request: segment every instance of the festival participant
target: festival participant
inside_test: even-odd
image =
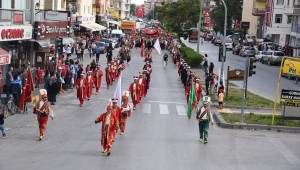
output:
[[[117,105],[118,103],[118,99],[115,98],[110,100],[112,100],[112,109],[113,107],[112,114],[116,117],[117,121],[117,124],[118,126],[121,119],[121,108]],[[116,126],[115,133],[113,138],[113,142],[118,131],[118,129]]]
[[[108,64],[105,70],[106,74],[106,78],[107,88],[108,89],[112,82],[111,75],[111,64]]]
[[[88,71],[87,75],[85,79],[86,86],[87,90],[86,93],[87,91],[87,100],[91,100],[90,99],[93,93],[93,86],[95,81],[93,76],[92,75],[92,71]]]
[[[136,108],[136,106],[139,102],[139,100],[140,96],[139,98],[140,92],[140,86],[138,82],[138,77],[136,76],[134,76],[134,82],[130,85],[129,89],[129,93],[130,92],[133,104],[133,110],[137,109]]]
[[[35,73],[35,80],[36,86],[34,87],[39,88],[39,84],[41,84],[43,79],[42,71],[41,71],[40,67],[38,67]]]
[[[147,70],[143,70],[143,77],[142,75],[143,79],[143,89],[144,87],[143,93],[145,97],[147,94],[147,90],[149,87],[149,85],[147,79]]]
[[[123,135],[125,131],[125,129],[127,117],[130,117],[131,113],[131,109],[129,103],[128,104],[129,91],[123,91],[122,94],[122,102],[121,111],[120,128],[120,135]]]
[[[140,97],[139,102],[143,101],[142,100],[142,97],[144,97],[144,88],[143,75],[140,71],[139,73],[139,77],[138,82],[140,86],[141,90],[140,88]]]
[[[194,79],[196,80],[195,84],[194,88],[195,86],[195,92],[196,94],[197,106],[198,104],[199,103],[202,91],[202,86],[200,82],[200,79],[198,78]]]
[[[112,106],[108,105],[106,109],[107,111],[99,116],[95,121],[95,124],[103,122],[102,123],[101,140],[101,144],[103,147],[103,153],[106,153],[108,157],[111,153],[111,149],[113,142],[113,138],[115,133],[115,129],[117,125],[117,118],[112,114],[111,113],[113,109]]]
[[[78,78],[76,82],[77,94],[77,98],[79,99],[80,103],[80,107],[82,107],[86,98],[87,94],[86,90],[87,90],[86,84],[85,81],[84,73],[83,73],[79,76],[81,76],[79,80]]]
[[[46,130],[48,119],[49,116],[53,121],[54,116],[53,111],[51,108],[51,104],[47,99],[47,90],[45,89],[41,89],[39,90],[42,99],[36,102],[36,105],[33,111],[33,113],[37,115],[37,118],[39,126],[40,135],[39,140],[41,141],[44,137],[45,132]]]
[[[96,94],[97,96],[101,87],[102,78],[103,74],[102,70],[100,69],[100,65],[97,65],[97,69],[93,71],[93,75],[95,83],[96,90]]]
[[[147,75],[147,79],[148,89],[149,89],[150,82],[152,70],[150,63],[151,62],[146,62],[146,63],[143,68],[143,70],[147,70],[146,77]]]

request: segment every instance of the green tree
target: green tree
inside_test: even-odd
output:
[[[227,30],[232,30],[232,21],[235,20],[241,20],[242,15],[242,11],[241,4],[240,0],[224,0],[226,4],[227,8]],[[222,4],[220,0],[215,0],[217,5],[217,7],[211,11],[210,12],[211,19],[214,25],[214,30],[217,32],[223,32],[224,25],[225,11],[223,3]]]
[[[199,2],[192,0],[179,0],[176,2],[170,3],[166,3],[165,2],[163,6],[156,6],[155,10],[156,16],[157,17],[159,21],[163,23],[165,28],[172,32],[177,33],[177,35],[181,35],[184,31],[184,29],[188,29],[196,26],[199,19],[199,10],[200,12],[199,0],[197,1]]]
[[[136,14],[136,4],[130,4],[130,16],[135,16]]]

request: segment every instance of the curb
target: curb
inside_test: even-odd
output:
[[[263,130],[280,132],[293,133],[300,133],[300,129],[299,127],[295,127],[277,126],[265,125],[249,124],[231,123],[227,123],[216,109],[212,108],[211,110],[213,114],[213,116],[215,120],[217,125],[223,128],[232,129],[237,129],[254,130]]]
[[[259,107],[244,107],[244,109],[248,109],[259,110],[263,109],[264,110],[268,110],[273,111],[273,108]],[[243,107],[237,106],[223,105],[223,108],[236,109],[240,109]],[[217,103],[213,103],[212,105],[211,103],[211,106],[216,107],[218,107],[218,104]],[[276,111],[282,111],[280,109],[276,109]]]

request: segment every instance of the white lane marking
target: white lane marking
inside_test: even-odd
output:
[[[160,115],[161,114],[169,114],[168,105],[164,104],[159,104]]]
[[[176,105],[176,108],[178,115],[182,116],[186,116],[187,114],[186,110],[184,106],[185,105]]]
[[[142,113],[145,113],[150,114],[151,112],[151,104],[143,104],[142,107]]]
[[[161,101],[148,101],[146,102],[153,103],[159,103],[172,104],[176,104],[183,105],[187,103],[181,102],[183,103],[179,102],[175,102]]]
[[[287,147],[279,140],[274,137],[271,134],[268,138],[270,142],[274,145],[276,149],[278,149],[281,154],[287,159],[287,161],[291,163],[294,167],[299,168],[300,166],[300,161],[298,157]]]

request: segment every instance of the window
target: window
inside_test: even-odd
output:
[[[0,0],[0,8],[2,8],[2,0]]]
[[[287,24],[293,23],[292,22],[292,16],[290,14],[287,19]]]
[[[11,8],[14,9],[15,7],[15,0],[11,0]]]
[[[282,14],[276,14],[275,17],[275,23],[282,23]]]
[[[277,5],[284,5],[284,0],[277,0]]]

